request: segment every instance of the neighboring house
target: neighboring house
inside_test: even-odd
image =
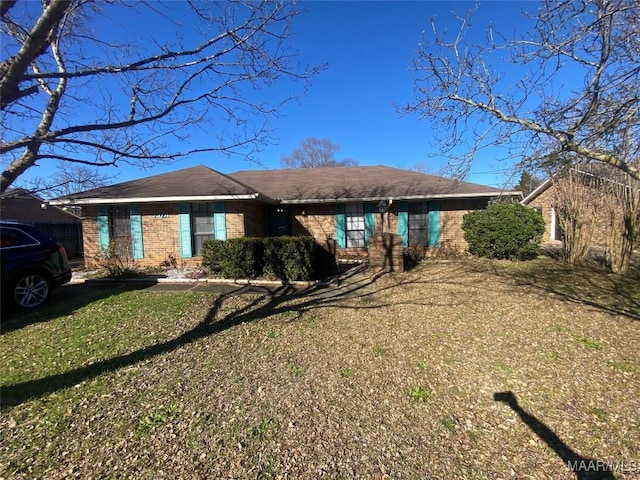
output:
[[[543,243],[556,243],[562,240],[560,227],[554,206],[554,197],[552,189],[553,182],[550,177],[542,183],[521,201],[521,204],[535,209],[542,214],[545,224],[545,231],[542,240]]]
[[[606,197],[607,191],[612,185],[621,188],[632,189],[631,185],[621,182],[617,179],[613,179],[599,171],[592,172],[588,170],[589,165],[581,167],[571,167],[570,171],[574,177],[573,190],[568,190],[558,196],[555,189],[559,188],[555,181],[557,177],[551,177],[546,180],[520,202],[539,211],[540,211],[545,222],[545,232],[543,236],[543,243],[558,243],[562,241],[562,232],[560,222],[556,211],[558,207],[558,198],[570,198],[574,203],[580,200],[584,201],[595,207],[597,213],[594,217],[595,225],[591,239],[591,246],[606,247],[608,235],[611,229],[611,218],[602,206],[602,202],[605,198],[612,199],[617,198],[612,196]],[[627,190],[634,195],[638,195],[637,191]],[[618,204],[613,203],[616,209]]]
[[[505,192],[494,188],[383,166],[337,167],[306,169],[242,171],[225,175],[203,165],[70,195],[51,202],[57,205],[81,205],[83,213],[85,256],[89,264],[118,239],[130,247],[131,256],[141,264],[156,265],[171,258],[188,263],[201,262],[202,243],[208,239],[226,239],[248,236],[311,235],[323,246],[335,241],[339,255],[366,256],[370,237],[383,231],[400,235],[404,246],[438,247],[445,243],[465,248],[462,229],[462,216],[469,211],[484,208],[491,199],[501,196],[519,196],[520,192]],[[380,201],[389,205],[384,221],[379,210]]]
[[[83,243],[82,238],[82,218],[59,207],[47,204],[47,201],[33,194],[21,189],[10,189],[0,196],[0,219],[7,221],[14,221],[32,224],[56,241],[64,246],[70,258],[78,258],[82,256]]]

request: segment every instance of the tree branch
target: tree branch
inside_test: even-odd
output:
[[[25,90],[20,90],[19,85],[23,80],[28,66],[34,62],[36,58],[44,53],[53,39],[58,25],[72,4],[74,0],[51,0],[41,16],[29,33],[20,50],[16,55],[3,62],[2,69],[3,76],[0,80],[0,110],[4,110],[8,105],[25,96],[35,93],[34,86]],[[3,11],[3,16],[7,13]]]

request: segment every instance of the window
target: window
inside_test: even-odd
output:
[[[410,203],[408,210],[408,243],[410,247],[416,247],[418,246],[425,247],[429,246],[429,210],[427,202],[418,202],[416,203]]]
[[[117,255],[121,258],[130,258],[132,254],[131,215],[131,211],[129,205],[112,205],[109,210],[109,215],[110,241]]]
[[[178,206],[178,221],[180,244],[180,254],[182,258],[189,258],[202,255],[203,245],[206,240],[227,240],[225,207],[225,203],[213,203],[199,202],[197,203],[180,203]]]
[[[365,213],[364,204],[348,204],[345,206],[346,228],[346,247],[349,248],[365,248]]]
[[[7,248],[27,246],[38,245],[40,242],[24,232],[20,230],[13,228],[2,228],[0,231],[0,244],[1,248]]]
[[[108,206],[98,206],[97,213],[98,246],[102,256],[110,253],[115,254],[124,259],[140,259],[144,257],[143,233],[141,207],[136,205],[127,205],[120,204]]]
[[[117,206],[112,206],[110,210],[110,219],[111,235],[115,240],[120,239],[131,238],[130,207],[126,205],[119,205]]]
[[[208,203],[192,203],[191,208],[193,236],[193,253],[196,255],[202,255],[202,248],[204,240],[210,240],[215,239],[214,216],[214,204]]]

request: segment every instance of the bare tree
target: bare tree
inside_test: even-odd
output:
[[[609,220],[609,228],[607,232],[607,243],[606,256],[607,264],[614,273],[626,274],[629,270],[633,251],[640,243],[640,182],[623,173],[609,171],[604,187],[603,204],[605,213]]]
[[[33,178],[26,182],[20,182],[20,188],[29,192],[45,198],[49,198],[67,195],[103,186],[113,182],[117,177],[97,167],[91,167],[84,165],[78,165],[73,163],[65,162],[59,164],[55,171],[52,175],[45,177],[38,176]]]
[[[342,166],[353,166],[358,165],[358,161],[351,159],[336,159],[335,154],[341,149],[340,145],[333,143],[327,139],[318,139],[313,137],[309,137],[301,141],[300,146],[295,149],[290,155],[286,155],[281,158],[281,163],[284,168],[312,168]]]
[[[606,259],[609,266],[614,273],[626,274],[629,270],[634,249],[640,244],[640,181],[623,172],[608,165],[598,165],[594,173],[602,179],[603,211],[608,221]],[[633,137],[630,130],[626,135],[621,136],[621,143],[616,147],[617,154],[624,158],[632,155],[639,139]]]
[[[5,169],[0,176],[0,192],[4,192],[16,179],[37,162],[69,162],[91,166],[113,165],[124,162],[145,167],[161,162],[168,162],[196,152],[217,151],[250,155],[269,137],[268,119],[279,112],[284,103],[295,97],[285,97],[269,90],[278,81],[294,80],[305,88],[319,69],[298,65],[296,52],[287,47],[291,23],[300,12],[294,3],[281,1],[229,0],[222,2],[186,2],[65,0],[29,1],[2,0],[0,12],[2,23],[2,54],[0,86],[0,111],[3,128],[0,151]],[[198,129],[211,135],[206,145],[191,145],[188,134]],[[154,24],[154,36],[125,23],[137,20],[142,24]]]
[[[608,266],[614,273],[624,274],[629,271],[633,251],[640,241],[640,183],[629,175],[612,166],[592,162],[563,168],[552,177],[553,187],[553,205],[562,233],[564,258],[570,265],[575,265],[585,258],[591,246],[595,244],[605,245],[605,259]]]
[[[558,224],[562,233],[562,255],[565,262],[571,266],[576,266],[583,262],[588,254],[598,222],[598,214],[602,197],[597,189],[600,182],[596,176],[571,168],[565,168],[552,177],[552,202]]]
[[[476,44],[466,41],[474,11],[457,16],[461,28],[453,32],[440,31],[433,20],[431,32],[420,45],[414,67],[418,76],[415,83],[416,99],[402,110],[415,113],[435,124],[434,130],[444,153],[449,155],[460,174],[466,173],[476,152],[488,146],[500,145],[509,149],[509,154],[535,159],[533,152],[548,152],[548,143],[553,145],[552,153],[571,152],[587,160],[612,165],[636,179],[640,179],[638,138],[640,131],[640,3],[636,0],[587,0],[579,2],[571,0],[544,0],[535,14],[527,16],[531,29],[511,39],[489,26],[486,41]],[[633,155],[625,157],[618,154],[615,147],[627,131],[636,139]],[[510,62],[503,72],[496,68],[506,59]],[[461,145],[466,146],[464,154],[458,155]]]

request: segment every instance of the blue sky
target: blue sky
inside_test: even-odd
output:
[[[298,104],[290,103],[270,125],[274,130],[274,142],[259,154],[260,164],[250,163],[243,158],[210,153],[194,155],[172,164],[144,170],[124,165],[104,172],[117,175],[117,182],[202,164],[226,173],[255,168],[279,168],[281,157],[291,152],[306,137],[325,138],[342,146],[336,157],[356,159],[362,165],[385,165],[402,168],[411,168],[420,163],[427,166],[428,172],[438,174],[446,168],[446,160],[437,156],[430,124],[415,117],[398,114],[395,104],[402,105],[413,100],[413,81],[415,74],[409,68],[424,31],[430,32],[429,20],[433,17],[439,26],[452,25],[452,11],[461,13],[475,3],[455,1],[422,1],[400,2],[370,1],[312,1],[303,3],[309,10],[295,20],[293,45],[299,52],[301,61],[310,65],[328,64],[328,68],[316,77],[307,95]],[[539,3],[534,1],[481,1],[472,26],[476,35],[485,36],[489,22],[508,31],[519,28],[519,10],[534,11]],[[517,182],[518,178],[511,175],[513,162],[496,161],[503,153],[486,150],[473,164],[468,181],[500,187]],[[27,175],[44,175],[49,167],[44,166],[30,170]],[[194,137],[194,145],[207,142],[207,134]]]
[[[311,136],[329,139],[343,147],[337,156],[356,159],[363,165],[381,164],[402,168],[411,168],[418,164],[426,165],[429,172],[438,173],[447,167],[446,160],[438,156],[430,125],[414,116],[400,115],[395,107],[413,100],[413,79],[417,73],[409,70],[425,31],[429,34],[431,17],[440,26],[456,30],[457,24],[452,22],[452,12],[462,13],[475,2],[445,1],[379,2],[371,1],[341,2],[335,1],[308,2],[311,11],[296,24],[297,43],[304,58],[317,63],[328,62],[328,70],[320,74],[301,106],[287,109],[287,117],[278,122],[279,146],[264,153],[263,164],[268,168],[278,168],[281,156],[292,151],[300,139]],[[517,13],[523,8],[537,7],[537,2],[492,1],[481,3],[476,15],[475,33],[483,38],[490,22],[504,26],[507,31],[513,29]],[[490,152],[483,152],[483,157],[477,158],[467,180],[500,187],[510,180],[512,165],[495,161]]]

